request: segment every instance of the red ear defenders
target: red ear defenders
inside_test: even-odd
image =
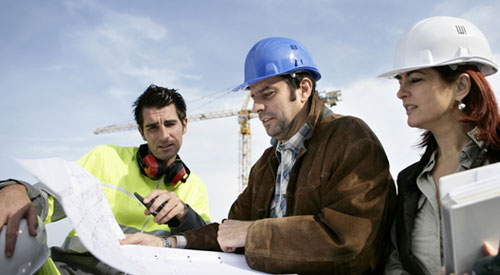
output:
[[[167,167],[165,166],[164,161],[157,158],[153,155],[149,153],[148,146],[147,144],[142,144],[138,149],[136,157],[141,173],[154,180],[158,180],[165,174],[164,183],[168,185],[173,186],[180,182],[185,182],[189,176],[190,172],[189,168],[183,163],[181,159],[177,156],[173,163]]]

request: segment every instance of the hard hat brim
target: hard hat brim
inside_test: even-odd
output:
[[[478,67],[485,76],[488,76],[494,74],[498,71],[498,66],[493,62],[484,58],[478,57],[473,57],[467,58],[461,57],[459,58],[440,63],[430,65],[428,64],[416,66],[397,68],[382,74],[376,77],[383,78],[387,78],[391,79],[400,74],[416,70],[421,69],[457,64],[458,65],[466,65],[466,64],[479,66]]]
[[[266,79],[271,77],[290,74],[301,72],[307,72],[311,74],[317,82],[321,77],[321,76],[320,72],[315,68],[311,67],[301,67],[301,68],[288,71],[284,73],[278,74],[273,74],[260,77],[252,79],[241,84],[236,87],[231,91],[234,92],[241,90],[245,90],[248,89],[251,85],[255,83]]]

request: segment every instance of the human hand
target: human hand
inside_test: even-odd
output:
[[[483,245],[483,250],[486,256],[476,260],[473,266],[473,274],[481,275],[490,274],[500,274],[500,254],[497,253],[499,252],[496,248],[492,247],[490,243],[485,242]]]
[[[487,242],[486,241],[483,245],[483,249],[484,253],[488,256],[493,256],[497,255],[499,251],[489,243]]]
[[[16,183],[15,185],[10,185],[0,189],[0,232],[4,229],[4,225],[6,225],[5,255],[8,259],[14,254],[18,231],[19,229],[19,224],[22,218],[26,218],[28,225],[29,233],[32,237],[37,235],[38,221],[35,208],[27,195],[25,187]]]
[[[251,221],[226,220],[219,226],[217,240],[223,252],[233,252],[239,247],[244,247],[245,245],[247,235],[249,226],[254,222]]]
[[[498,254],[498,250],[492,246],[491,245],[490,243],[486,242],[483,245],[483,250],[487,257],[488,256],[493,256]],[[444,267],[443,266],[440,274],[442,274],[444,275],[445,273]],[[455,273],[451,273],[448,275],[456,275]],[[464,273],[463,275],[468,275],[468,273]]]
[[[133,234],[125,234],[126,238],[119,241],[121,245],[130,244],[142,245],[153,246],[163,247],[163,240],[159,237],[152,235],[144,233],[137,233]]]
[[[155,199],[154,203],[150,207],[149,209],[146,209],[144,213],[147,215],[155,213],[154,221],[158,224],[164,224],[170,220],[175,217],[182,223],[188,212],[186,205],[177,197],[175,193],[164,190],[155,190],[150,193],[144,198],[144,203],[148,204],[151,200]],[[157,212],[155,211],[163,205],[160,211]]]

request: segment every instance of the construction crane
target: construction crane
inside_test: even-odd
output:
[[[209,112],[200,114],[188,115],[188,121],[190,122],[203,120],[208,119],[220,118],[238,115],[241,110],[233,109],[234,110],[229,110]],[[94,132],[95,135],[115,132],[133,130],[137,129],[138,125],[134,122],[119,124],[115,124],[111,125],[101,128],[97,128]]]
[[[241,109],[237,110],[238,109],[210,112],[191,115],[187,116],[189,122],[211,119],[221,118],[238,115],[238,122],[240,126],[239,133],[239,150],[238,154],[239,158],[238,185],[239,192],[242,192],[247,185],[249,172],[251,164],[251,142],[250,119],[257,117],[257,115],[247,108],[250,97],[250,92],[248,92]],[[115,132],[132,130],[137,129],[138,125],[135,123],[125,123],[123,124],[114,124],[101,128],[97,128],[94,132],[95,135]],[[341,93],[339,89],[334,91],[324,92],[319,93],[321,100],[329,107],[335,106],[341,99]]]
[[[320,92],[319,94],[320,98],[323,102],[323,103],[329,107],[336,106],[338,101],[341,101],[341,91],[339,90],[334,90],[332,91],[324,92]]]
[[[248,177],[251,164],[251,136],[250,125],[249,120],[252,118],[252,111],[247,108],[250,96],[250,92],[248,92],[241,109],[238,113],[238,121],[240,126],[239,137],[239,162],[238,185],[239,190],[240,194],[246,187],[248,182]],[[257,116],[254,112],[253,116]]]

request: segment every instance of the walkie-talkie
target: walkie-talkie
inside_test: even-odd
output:
[[[141,195],[136,192],[134,192],[134,194],[139,201],[149,210],[149,209],[153,203],[154,203],[156,198],[152,199],[149,203],[144,203],[144,199]],[[178,219],[175,216],[165,223],[166,224],[170,227],[177,227],[180,223]],[[152,213],[153,217],[157,215],[155,214],[161,211],[166,202],[164,202],[157,208],[155,213]]]

